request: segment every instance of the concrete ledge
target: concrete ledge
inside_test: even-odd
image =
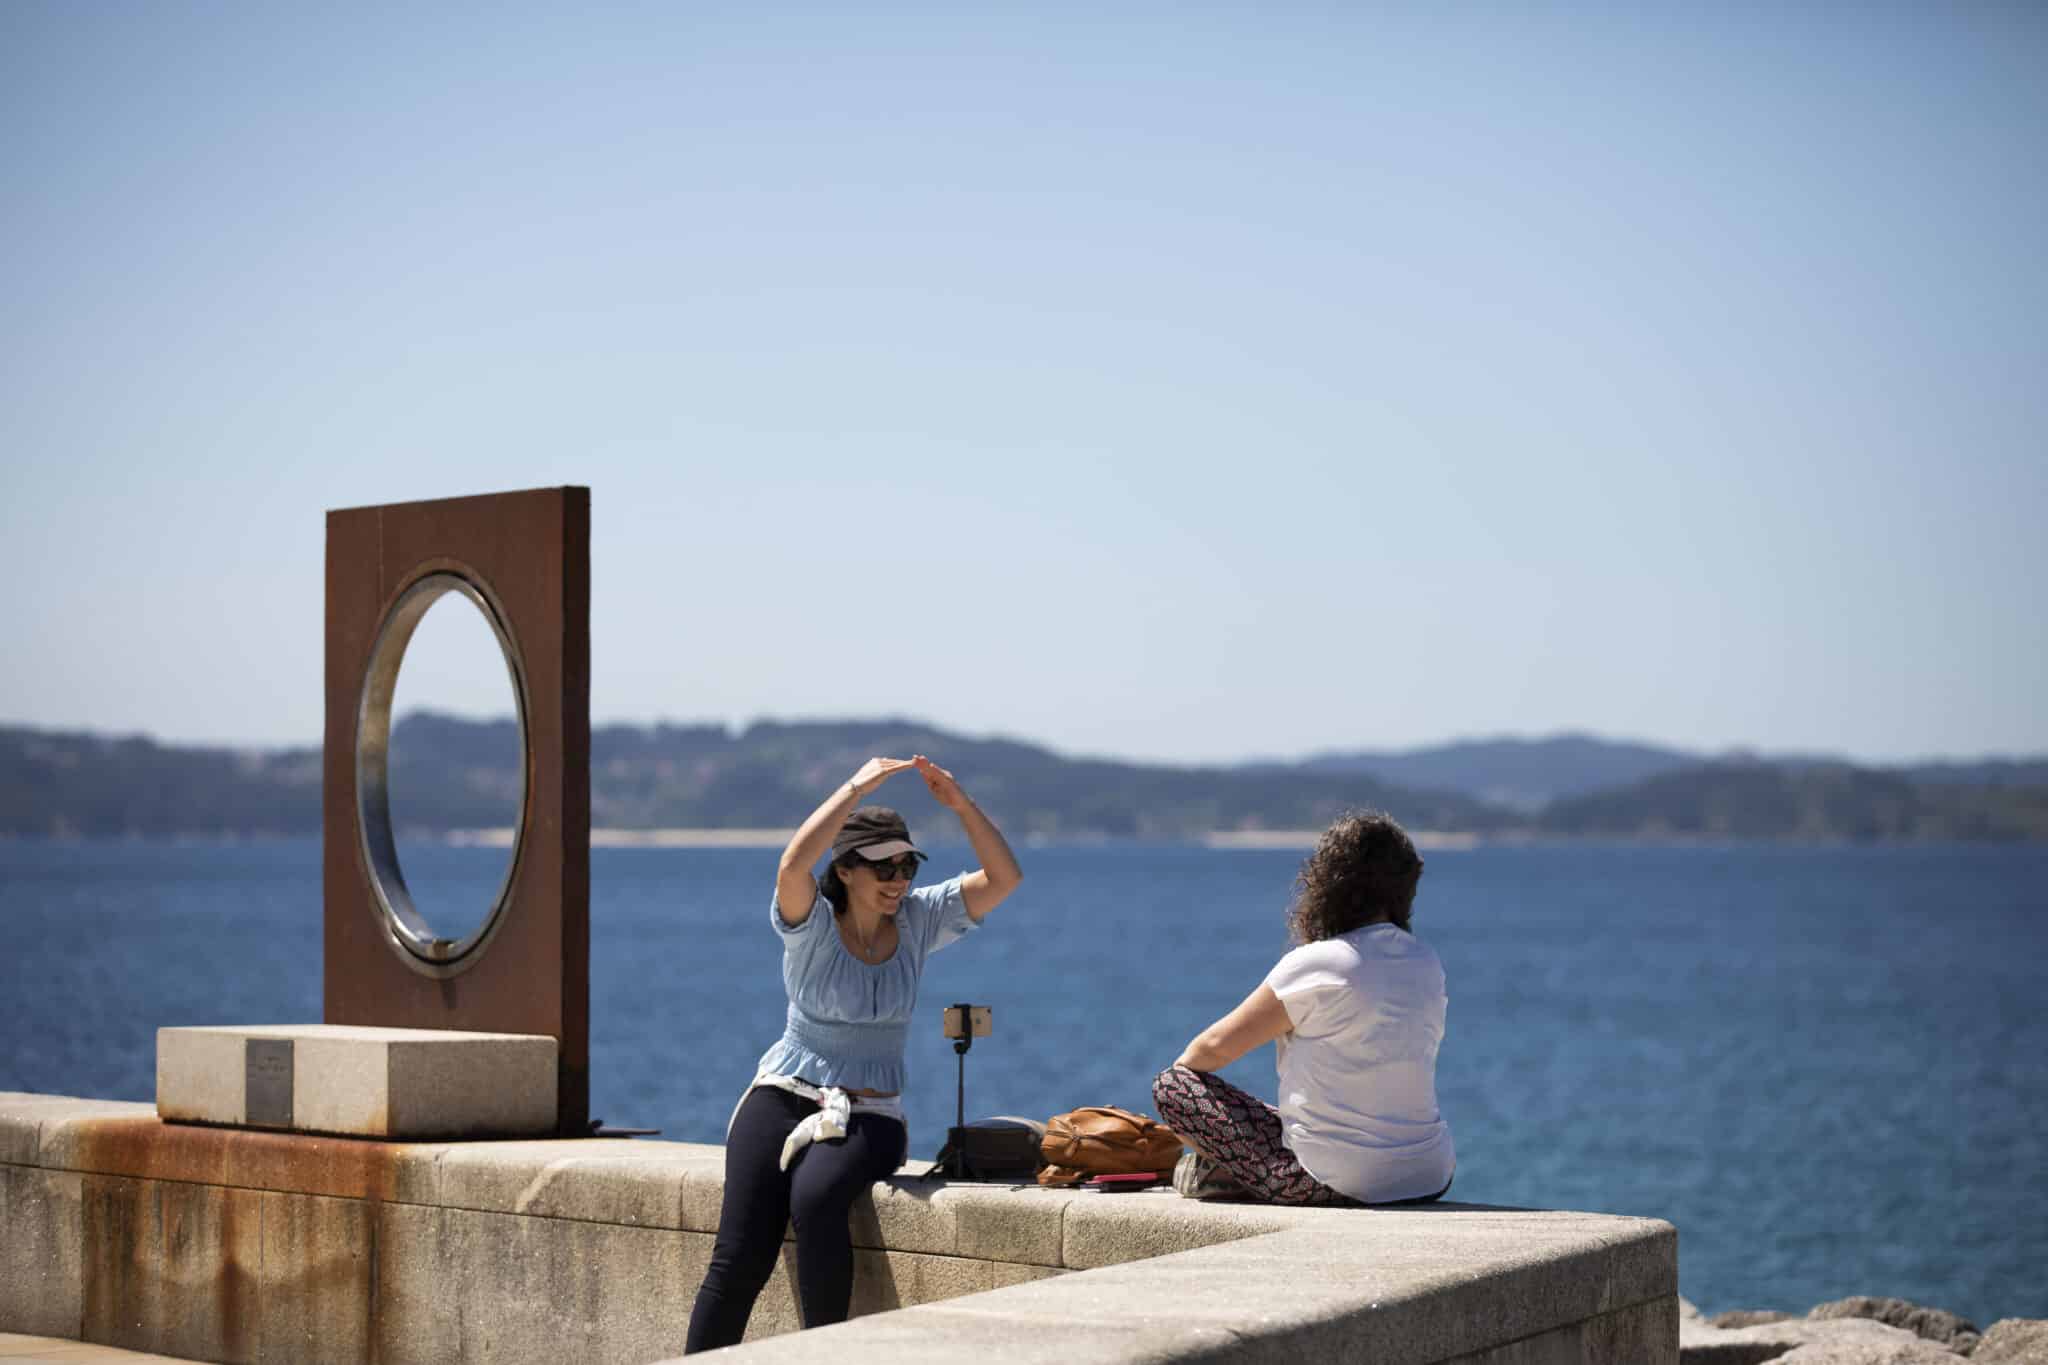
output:
[[[325,1025],[160,1028],[157,1043],[157,1110],[168,1121],[366,1137],[415,1139],[546,1135],[555,1129],[558,1043],[547,1036]]]
[[[147,1107],[0,1093],[0,1327],[214,1360],[642,1362],[679,1355],[694,1290],[708,1262],[722,1188],[721,1147],[621,1140],[409,1144],[163,1124]],[[759,1303],[740,1356],[957,1361],[966,1353],[1047,1363],[1352,1358],[1426,1365],[1675,1364],[1678,1358],[1675,1230],[1656,1220],[1458,1205],[1396,1210],[1316,1210],[1189,1203],[1162,1191],[1125,1195],[923,1182],[915,1166],[855,1204],[855,1320],[794,1341],[777,1336],[798,1325],[789,1251]]]
[[[1434,1210],[1343,1211],[1312,1225],[991,1292],[732,1349],[729,1358],[762,1364],[833,1358],[933,1364],[992,1356],[1015,1362],[1133,1362],[1198,1358],[1297,1365],[1303,1360],[1357,1359],[1397,1365],[1490,1360],[1676,1362],[1679,1309],[1671,1285],[1676,1277],[1675,1236],[1667,1224],[1645,1219],[1449,1208]]]
[[[83,1272],[79,1261],[82,1241],[71,1233],[80,1224],[82,1177],[74,1173],[0,1164],[0,1332],[78,1337],[81,1323]]]
[[[20,1092],[0,1092],[0,1164],[65,1166],[61,1161],[45,1162],[41,1158],[45,1130],[73,1118],[108,1119],[157,1117],[152,1104],[75,1098]]]
[[[443,1149],[429,1144],[407,1144],[165,1124],[148,1105],[109,1105],[101,1113],[83,1107],[45,1115],[40,1121],[38,1165],[53,1169],[335,1197],[433,1202],[436,1179],[434,1163]],[[0,1114],[5,1112],[6,1097],[0,1095]]]

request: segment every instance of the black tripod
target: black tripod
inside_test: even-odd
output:
[[[973,1042],[971,1006],[952,1006],[961,1022],[961,1035],[954,1040],[953,1047],[958,1059],[958,1073],[956,1095],[956,1125],[949,1131],[944,1157],[938,1169],[945,1177],[964,1180],[971,1178],[966,1159],[967,1128],[965,1121],[964,1095],[965,1057]]]

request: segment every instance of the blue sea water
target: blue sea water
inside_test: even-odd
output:
[[[2048,856],[2041,848],[1856,848],[1533,846],[1430,852],[1414,924],[1444,959],[1452,998],[1439,1092],[1460,1151],[1457,1198],[1658,1216],[1680,1228],[1681,1290],[1709,1312],[1740,1306],[1804,1307],[1850,1293],[1895,1294],[1974,1317],[2048,1316]],[[931,1156],[952,1116],[956,1060],[939,1033],[939,1006],[954,1000],[993,1005],[997,1030],[968,1057],[968,1111],[1040,1116],[1092,1102],[1149,1109],[1148,1080],[1193,1033],[1250,991],[1285,946],[1282,916],[1298,854],[1129,845],[1026,849],[1027,885],[984,929],[932,959],[911,1051],[912,1153]],[[0,1089],[149,1100],[158,1025],[317,1021],[320,1009],[320,847],[309,841],[250,844],[0,842]],[[778,945],[765,920],[774,853],[761,851],[598,849],[592,880],[592,1113],[681,1140],[714,1141],[753,1063],[781,1027]],[[408,876],[425,904],[465,883],[495,885],[501,852],[437,847],[408,853]],[[1272,1099],[1270,1048],[1234,1065],[1231,1078]],[[936,872],[965,855],[939,848]]]

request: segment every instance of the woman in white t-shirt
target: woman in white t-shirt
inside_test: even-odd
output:
[[[1435,953],[1409,930],[1412,903],[1424,862],[1395,820],[1378,812],[1346,814],[1327,830],[1302,868],[1288,919],[1296,944],[1239,1006],[1198,1035],[1153,1085],[1160,1118],[1192,1148],[1176,1172],[1176,1187],[1189,1197],[1234,1197],[1296,1205],[1434,1201],[1448,1191],[1456,1161],[1451,1134],[1436,1104],[1435,1065],[1444,1030],[1446,995],[1443,968]],[[1276,1041],[1280,1103],[1277,1109],[1213,1074],[1268,1041]]]

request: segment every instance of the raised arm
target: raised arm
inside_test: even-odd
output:
[[[897,773],[914,765],[908,760],[875,757],[863,765],[849,781],[840,785],[799,827],[781,856],[777,871],[776,902],[778,912],[785,923],[794,927],[807,921],[818,891],[811,870],[830,848],[835,837],[865,795]]]
[[[1205,1072],[1215,1072],[1255,1049],[1289,1031],[1292,1025],[1284,1004],[1271,988],[1262,982],[1240,1005],[1196,1036],[1175,1061],[1175,1065]]]
[[[912,759],[935,799],[956,815],[981,866],[962,878],[962,891],[968,916],[977,923],[1014,891],[1024,876],[1013,853],[995,824],[969,799],[952,774],[921,754]]]

